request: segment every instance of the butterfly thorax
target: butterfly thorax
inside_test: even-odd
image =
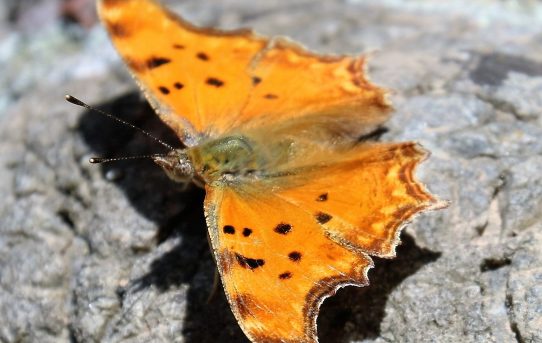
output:
[[[266,163],[265,158],[259,154],[259,150],[257,144],[244,135],[231,135],[208,141],[196,147],[190,149],[188,152],[192,160],[197,175],[203,178],[205,182],[210,183],[225,178],[232,180],[236,178],[242,178],[249,177],[262,168]]]
[[[232,135],[206,141],[199,145],[181,150],[174,150],[164,157],[157,157],[153,160],[162,167],[170,178],[179,182],[185,182],[193,180],[197,183],[203,183],[210,184],[218,181],[222,181],[226,182],[238,179],[253,177],[267,165],[267,159],[260,153],[261,149],[258,149],[258,144],[243,135]]]

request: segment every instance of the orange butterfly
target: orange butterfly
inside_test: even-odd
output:
[[[228,301],[243,331],[254,342],[317,342],[316,319],[321,302],[341,287],[348,285],[364,286],[368,284],[367,272],[373,265],[370,255],[393,258],[402,225],[418,212],[443,205],[413,178],[414,169],[427,155],[416,143],[359,143],[358,138],[374,129],[388,118],[391,109],[384,91],[369,82],[364,75],[364,58],[316,55],[287,40],[257,36],[248,30],[224,31],[197,28],[151,0],[99,0],[99,12],[113,42],[161,119],[174,129],[186,147],[154,159],[172,179],[182,182],[192,181],[206,188],[205,211],[211,245]]]

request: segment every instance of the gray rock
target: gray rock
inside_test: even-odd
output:
[[[200,25],[214,25],[231,28],[251,26],[261,33],[288,35],[319,51],[349,53],[373,51],[369,66],[371,79],[393,90],[392,99],[397,110],[381,140],[417,140],[432,152],[432,157],[419,168],[418,175],[434,193],[451,202],[448,209],[421,215],[404,231],[396,260],[376,259],[376,266],[370,273],[371,285],[364,288],[347,287],[323,303],[318,321],[321,342],[542,342],[542,118],[542,3],[535,1],[434,1],[276,1],[263,3],[243,0],[206,3],[165,1]],[[220,289],[208,304],[215,267],[208,248],[202,210],[203,192],[171,183],[160,169],[144,159],[99,166],[87,163],[90,156],[126,156],[162,152],[161,147],[128,129],[62,101],[66,91],[146,129],[176,146],[178,140],[145,104],[99,26],[87,32],[62,23],[51,12],[58,0],[41,1],[0,3],[0,87],[0,197],[0,342],[246,342]],[[34,24],[30,19],[42,8],[49,17]]]

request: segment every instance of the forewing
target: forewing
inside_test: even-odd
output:
[[[115,46],[144,90],[146,95],[164,121],[177,130],[181,137],[189,141],[209,129],[211,125],[220,126],[222,121],[231,119],[245,101],[252,86],[250,75],[246,73],[246,69],[255,54],[266,45],[266,40],[255,36],[248,30],[226,32],[210,29],[197,28],[152,0],[100,0],[98,7],[101,18],[106,27]]]
[[[384,91],[368,82],[364,74],[364,59],[345,56],[330,57],[314,54],[295,44],[282,39],[271,39],[253,34],[250,30],[225,31],[197,28],[152,0],[98,0],[98,7],[101,18],[115,46],[144,91],[148,99],[164,121],[173,128],[187,145],[194,145],[203,137],[225,134],[239,127],[261,127],[306,116],[337,117],[338,122],[350,117],[349,125],[340,126],[351,134],[369,131],[387,118],[389,110]]]

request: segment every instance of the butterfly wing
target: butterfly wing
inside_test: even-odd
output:
[[[319,304],[324,297],[332,294],[338,286],[346,284],[367,285],[367,270],[373,265],[369,257],[343,248],[325,237],[317,222],[301,209],[268,192],[266,196],[251,194],[241,194],[229,188],[208,189],[206,208],[208,224],[213,232],[211,240],[225,291],[233,312],[246,335],[254,342],[316,342],[315,322]]]
[[[206,212],[212,245],[227,296],[234,313],[245,333],[255,342],[317,342],[316,329],[316,318],[321,302],[338,288],[347,285],[368,285],[367,271],[373,265],[369,255],[392,256],[398,241],[398,233],[401,226],[416,213],[436,205],[436,201],[413,177],[413,170],[426,154],[413,143],[362,146],[350,155],[346,154],[342,160],[315,169],[312,173],[286,176],[273,181],[235,187],[223,186],[207,187]]]
[[[343,116],[337,119],[351,118],[356,130],[348,126],[350,131],[365,132],[387,119],[389,108],[382,90],[369,83],[364,76],[364,59],[345,56],[337,57],[321,56],[310,53],[301,47],[284,39],[270,39],[256,35],[249,30],[223,31],[197,28],[151,0],[99,0],[98,10],[114,44],[161,118],[176,131],[185,144],[194,145],[202,136],[219,135],[230,131],[238,126],[260,126],[287,118],[315,115],[320,116]]]
[[[342,128],[351,136],[356,137],[373,129],[388,118],[390,107],[385,92],[368,81],[365,76],[365,58],[348,56],[325,56],[312,53],[295,43],[284,38],[275,38],[270,40],[267,46],[256,58],[249,70],[250,75],[262,81],[251,90],[247,102],[234,123],[247,127],[265,126],[270,123],[300,119],[306,117],[316,117],[312,121],[336,121],[349,123]]]

